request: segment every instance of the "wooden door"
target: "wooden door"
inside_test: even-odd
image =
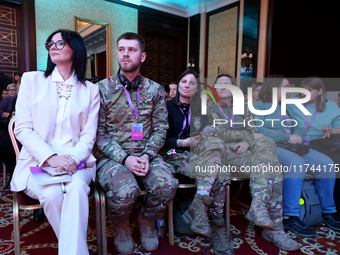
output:
[[[176,81],[181,73],[186,70],[187,31],[188,22],[186,18],[184,18],[154,10],[140,8],[138,15],[139,24],[138,29],[139,34],[143,36],[146,42],[146,46],[145,51],[147,55],[146,60],[141,67],[141,75],[142,75],[159,83],[162,82],[170,83],[172,81]]]
[[[177,80],[178,77],[174,77],[174,65],[178,61],[174,52],[174,46],[176,43],[176,39],[172,38],[165,38],[161,36],[155,35],[147,35],[145,38],[146,44],[146,48],[145,50],[147,55],[146,60],[142,66],[142,72],[144,76],[155,81],[160,82],[166,82],[168,83],[174,80]]]

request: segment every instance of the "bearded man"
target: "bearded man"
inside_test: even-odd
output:
[[[161,86],[153,81],[140,75],[140,65],[146,60],[145,41],[140,35],[133,33],[124,33],[117,39],[117,46],[118,50],[116,54],[120,69],[116,75],[103,80],[98,83],[100,89],[101,103],[99,114],[96,149],[97,163],[97,179],[105,191],[108,201],[109,215],[113,221],[114,231],[114,244],[119,254],[131,254],[134,250],[131,234],[129,228],[129,217],[136,198],[141,194],[140,183],[147,190],[148,196],[138,215],[138,223],[140,227],[141,241],[144,248],[149,251],[157,249],[159,244],[157,235],[154,228],[155,220],[163,219],[166,207],[176,194],[177,181],[172,175],[174,169],[159,156],[158,152],[164,144],[168,128],[167,111],[165,105],[164,92]]]

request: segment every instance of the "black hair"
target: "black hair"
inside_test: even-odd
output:
[[[220,74],[220,76],[219,74],[215,80],[215,82],[213,86],[213,88],[219,78],[224,77],[228,77],[231,81],[233,86],[234,84],[236,87],[236,82],[235,78],[227,74]]]
[[[213,86],[214,88],[216,83],[217,84],[218,79],[222,77],[226,77],[230,79],[232,84],[231,85],[237,86],[236,81],[237,80],[233,77],[227,74],[220,74],[220,76],[219,74],[215,80],[215,82]],[[232,101],[231,101],[233,104],[233,98],[232,96]]]
[[[183,77],[189,74],[193,74],[196,79],[199,79],[199,75],[194,71],[187,69],[189,70],[184,71],[179,77],[177,84],[177,89],[175,97],[173,98],[175,105],[179,106],[180,105],[179,96],[179,89],[178,89],[180,81],[181,81]],[[196,92],[192,97],[190,101],[191,109],[192,112],[194,112],[200,109],[201,103],[200,97],[200,93]]]
[[[168,93],[170,92],[170,88],[168,84],[165,82],[160,82],[160,84],[164,91]]]
[[[86,79],[85,75],[86,71],[87,55],[85,44],[82,37],[77,32],[65,29],[59,29],[51,34],[47,39],[46,42],[50,42],[52,38],[55,34],[60,33],[63,40],[72,48],[73,52],[73,62],[71,68],[71,72],[74,71],[77,76],[77,78],[81,83],[85,85]],[[52,62],[49,54],[48,53],[47,66],[45,73],[45,77],[48,77],[53,71],[56,65]]]
[[[128,33],[125,33],[118,37],[117,41],[117,45],[118,47],[118,42],[123,39],[130,40],[136,40],[140,43],[139,44],[142,54],[145,50],[145,41],[143,37],[138,34],[130,32],[126,32]]]

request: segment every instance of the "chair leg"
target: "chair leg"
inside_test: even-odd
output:
[[[15,192],[13,192],[13,219],[14,237],[15,251],[15,255],[20,255],[20,234],[19,217],[19,207],[17,199],[17,193]]]
[[[90,212],[89,215],[89,225],[91,225],[96,224],[97,216],[96,218],[97,213],[96,204],[96,199],[93,191],[93,194],[90,194],[89,197]]]
[[[226,218],[226,229],[227,235],[229,239],[231,238],[230,229],[230,183],[227,183],[225,186],[225,196],[226,194],[225,201]]]
[[[102,248],[102,253],[103,255],[107,255],[108,254],[107,249],[107,245],[106,226],[106,207],[105,202],[106,202],[105,198],[105,194],[101,187],[98,187],[99,199],[97,206],[100,205],[100,212],[101,230]]]
[[[171,201],[168,205],[168,231],[169,239],[169,243],[171,246],[174,245],[174,233],[173,216],[173,201]]]
[[[96,224],[97,242],[97,254],[99,255],[103,255],[102,246],[102,241],[101,222],[101,215],[100,200],[100,196],[98,191],[96,187],[95,186],[94,191],[95,204],[96,216]]]

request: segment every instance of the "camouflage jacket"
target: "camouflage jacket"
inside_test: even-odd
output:
[[[112,76],[99,82],[100,102],[99,118],[98,122],[96,154],[97,159],[104,157],[110,158],[115,161],[121,163],[124,158],[129,154],[139,155],[145,153],[149,154],[155,158],[158,152],[164,144],[168,128],[167,113],[165,105],[164,93],[160,85],[144,77],[141,78],[140,86],[140,96],[138,108],[138,121],[135,116],[130,107],[122,85],[117,76]],[[131,123],[143,123],[143,140],[139,141],[131,140]],[[137,90],[133,90],[130,95],[134,108],[136,108],[137,102]]]

